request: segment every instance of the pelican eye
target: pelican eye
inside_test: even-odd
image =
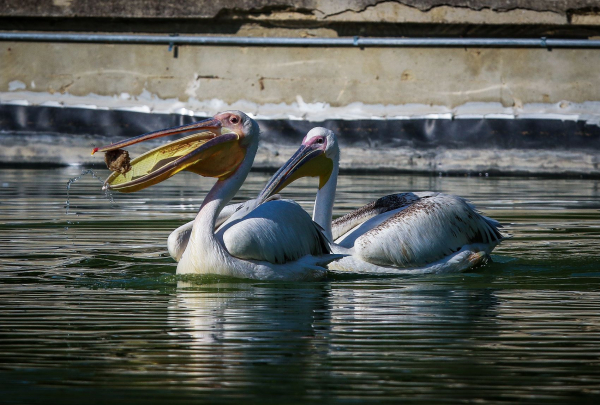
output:
[[[230,116],[230,121],[232,124],[236,124],[239,123],[239,117],[233,116],[231,118]]]
[[[322,138],[318,138],[316,142],[319,144],[323,144],[324,143],[324,139]]]

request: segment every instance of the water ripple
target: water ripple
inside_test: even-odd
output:
[[[591,402],[600,395],[600,226],[598,180],[577,180],[401,176],[341,176],[335,213],[338,217],[377,196],[392,192],[436,190],[466,196],[488,215],[500,220],[513,238],[494,251],[494,263],[465,274],[408,276],[351,274],[334,271],[325,281],[308,283],[243,281],[215,276],[178,277],[164,245],[170,231],[192,218],[212,181],[189,174],[179,175],[153,189],[134,195],[115,195],[114,205],[105,200],[98,181],[85,176],[70,188],[70,211],[65,214],[66,181],[80,173],[79,168],[46,170],[2,170],[3,193],[0,199],[0,382],[3,403],[193,403],[288,402],[347,403],[533,402],[542,403]],[[310,210],[316,184],[309,178],[291,189],[290,196]],[[253,172],[235,201],[255,196],[269,175]]]

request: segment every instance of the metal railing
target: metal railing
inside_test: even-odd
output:
[[[55,42],[89,43],[126,44],[163,44],[172,46],[177,45],[251,46],[312,47],[462,47],[499,47],[530,48],[600,48],[600,40],[578,39],[532,38],[373,38],[353,37],[333,38],[249,37],[223,36],[164,35],[122,34],[95,34],[49,33],[0,32],[0,41]]]

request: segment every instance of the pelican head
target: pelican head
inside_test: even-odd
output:
[[[241,111],[227,111],[218,114],[211,118],[191,124],[148,133],[95,149],[91,153],[113,151],[148,140],[176,134],[191,134],[182,138],[148,151],[130,162],[131,168],[123,173],[116,171],[106,180],[105,187],[122,192],[135,192],[160,182],[183,170],[188,170],[206,177],[226,178],[236,171],[245,156],[248,145],[259,136],[258,124]]]
[[[275,174],[270,180],[261,193],[259,199],[263,198],[265,199],[277,193],[297,179],[304,177],[319,177],[319,190],[328,182],[334,167],[334,162],[338,160],[340,151],[335,135],[332,131],[322,127],[315,127],[309,131],[304,138],[300,147],[294,154]]]

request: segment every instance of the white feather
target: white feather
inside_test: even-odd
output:
[[[167,246],[170,256],[178,263],[188,244],[194,221],[190,221],[174,230],[169,236],[167,240]],[[225,206],[216,219],[215,224],[215,229],[216,229],[234,220],[242,218],[259,205],[258,199],[251,199],[244,202]],[[280,200],[280,195],[276,194],[265,201]]]
[[[329,264],[328,269],[333,270],[374,273],[383,274],[422,274],[462,272],[475,267],[485,264],[489,259],[489,245],[477,244],[465,246],[459,251],[430,264],[419,266],[410,266],[401,268],[390,266],[379,266],[362,260],[357,256],[352,256],[346,249],[333,247],[334,252],[339,253],[346,253],[346,256]]]
[[[224,225],[216,234],[231,255],[240,259],[264,261],[272,263],[284,263],[297,260],[307,255],[313,255],[317,256],[328,253],[326,241],[316,225],[305,211],[295,202],[288,200],[279,200],[263,203],[245,215],[242,219],[234,220]]]
[[[361,260],[378,266],[415,267],[431,264],[457,252],[467,245],[488,246],[485,250],[489,253],[503,239],[496,228],[497,223],[479,214],[470,204],[460,197],[438,193],[406,193],[394,196],[404,198],[408,203],[400,208],[378,214],[386,209],[373,203],[357,210],[361,215],[349,215],[347,222],[353,221],[354,228],[339,237],[336,241],[342,248],[352,249],[354,255]],[[339,228],[344,225],[340,221]]]

